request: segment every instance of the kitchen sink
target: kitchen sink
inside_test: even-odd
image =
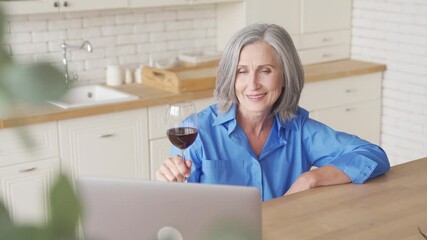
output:
[[[84,85],[86,86],[81,86],[69,88],[65,94],[61,98],[53,100],[49,100],[48,102],[64,109],[105,104],[110,103],[129,101],[138,99],[138,97],[115,89],[104,86],[98,85]]]

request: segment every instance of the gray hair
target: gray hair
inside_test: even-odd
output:
[[[259,41],[263,41],[267,43],[275,49],[277,59],[281,67],[283,78],[283,89],[281,95],[274,104],[271,112],[273,115],[278,114],[282,121],[288,120],[294,116],[297,109],[299,100],[304,83],[304,73],[302,65],[292,40],[286,30],[279,26],[274,24],[252,24],[235,33],[226,46],[217,71],[216,84],[214,94],[218,104],[219,113],[224,113],[228,111],[234,103],[238,103],[234,88],[237,68],[241,50],[246,45]]]

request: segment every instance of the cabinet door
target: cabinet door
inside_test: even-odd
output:
[[[170,156],[171,144],[167,138],[159,138],[161,139],[151,140],[150,143],[150,165],[151,179],[155,180],[155,173],[159,168],[163,161]]]
[[[59,121],[59,133],[61,162],[63,170],[70,173],[74,179],[80,176],[111,177],[134,179],[148,179],[149,175],[147,113],[146,109],[136,110],[67,120]]]
[[[375,144],[379,144],[380,140],[381,104],[380,100],[373,100],[349,105],[313,111],[310,114],[311,117],[331,127],[336,130],[345,132],[356,135]]]
[[[59,172],[59,158],[53,158],[46,160],[38,161],[24,164],[0,168],[0,194],[13,219],[16,223],[27,224],[39,224],[46,223],[47,219],[48,201],[47,195],[48,191],[51,187],[54,178]]]
[[[246,0],[247,13],[247,17],[248,23],[254,23],[258,22],[265,23],[273,23],[279,25],[283,27],[292,35],[299,34],[300,13],[300,0],[283,0],[279,1],[275,0],[265,0],[261,1],[257,0]]]
[[[46,122],[48,123],[35,124],[22,127],[0,129],[0,167],[5,166],[49,158],[58,157],[59,155],[59,149],[57,135],[57,122]],[[23,141],[25,138],[26,142]]]
[[[0,6],[4,9],[7,14],[23,14],[44,13],[49,13],[58,12],[58,5],[57,0],[32,0],[22,1],[17,0],[13,1],[4,1],[0,2]]]
[[[128,6],[128,1],[126,0],[97,0],[88,2],[87,0],[59,0],[60,10],[62,12],[80,11],[89,10],[99,10],[106,9],[123,8],[127,8]]]
[[[301,33],[309,33],[325,31],[332,31],[337,30],[350,29],[351,19],[351,0],[302,0],[301,13]]]
[[[187,5],[189,4],[189,0],[129,0],[129,7],[153,7],[172,6]]]

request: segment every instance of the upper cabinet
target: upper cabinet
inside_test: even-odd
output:
[[[193,5],[206,4],[219,3],[230,2],[243,1],[241,0],[129,0],[129,7],[157,7],[172,6]]]
[[[330,31],[343,30],[350,29],[351,25],[351,0],[301,0],[301,34],[309,33],[313,33],[326,31]]]
[[[171,6],[192,5],[229,2],[243,1],[241,0],[93,0],[89,2],[86,0],[11,0],[7,1],[0,1],[0,5],[5,9],[8,14],[28,14],[47,13],[64,12],[108,9],[125,8],[142,7],[160,7]]]
[[[290,34],[299,53],[303,64],[311,64],[349,58],[350,54],[351,3],[351,0],[284,0],[280,1],[272,0],[247,0],[239,3],[221,4],[217,6],[217,44],[218,50],[223,50],[227,42],[236,31],[249,24],[257,22],[266,23],[273,23],[284,27]]]
[[[27,14],[46,13],[65,12],[76,11],[91,10],[102,9],[125,8],[128,6],[128,0],[112,0],[92,1],[89,3],[85,0],[28,0],[24,1],[20,0],[10,0],[12,1],[0,2],[0,6],[4,8],[7,14]]]

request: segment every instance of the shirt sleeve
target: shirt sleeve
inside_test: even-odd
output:
[[[337,131],[317,121],[307,118],[302,128],[303,139],[303,143],[305,147],[307,156],[312,165],[319,167],[330,165],[339,169],[349,176],[353,183],[363,183],[367,180],[382,174],[388,171],[390,166],[386,153],[380,147],[365,140],[358,138],[357,136]]]

